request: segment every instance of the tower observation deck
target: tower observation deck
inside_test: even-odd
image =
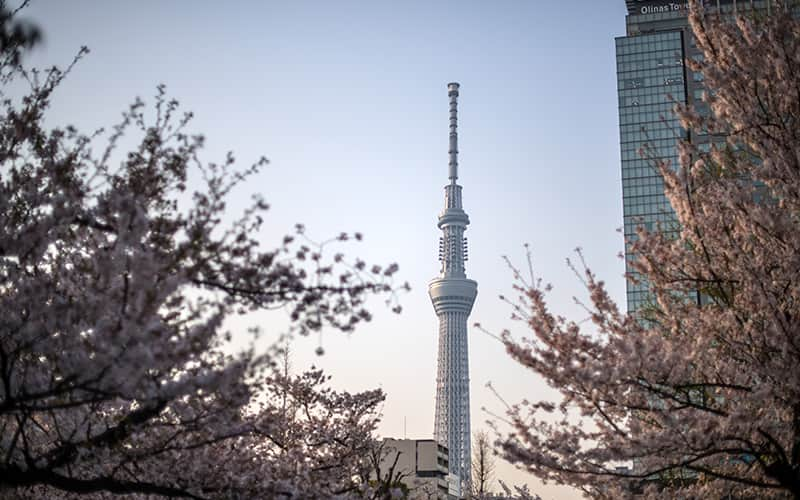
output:
[[[466,278],[465,265],[467,258],[467,241],[464,235],[469,219],[462,206],[462,188],[458,183],[457,99],[459,95],[459,83],[449,83],[448,90],[450,105],[449,165],[449,183],[445,187],[445,202],[444,209],[438,218],[438,226],[442,233],[439,244],[440,275],[429,283],[429,294],[439,322],[438,355],[435,420],[435,439],[449,448],[449,472],[460,478],[460,495],[466,494],[471,481],[470,422],[468,349],[467,323],[477,294],[477,282]]]

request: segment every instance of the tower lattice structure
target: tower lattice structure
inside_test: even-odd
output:
[[[449,165],[449,184],[445,186],[445,206],[438,218],[438,226],[442,232],[439,244],[440,275],[429,283],[429,294],[439,321],[438,361],[435,424],[435,439],[449,448],[449,471],[460,478],[459,484],[462,494],[466,492],[471,480],[469,376],[467,323],[477,294],[477,282],[466,278],[465,265],[467,258],[467,241],[464,235],[469,219],[462,206],[462,188],[458,183],[457,99],[459,94],[459,83],[449,83],[448,90],[450,105]]]

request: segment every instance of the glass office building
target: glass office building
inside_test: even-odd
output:
[[[630,243],[636,239],[636,227],[643,226],[650,230],[675,231],[676,226],[674,213],[663,191],[663,180],[654,165],[658,161],[668,161],[677,167],[678,141],[684,139],[693,141],[705,150],[712,138],[683,130],[673,112],[675,104],[691,104],[704,111],[701,98],[704,91],[702,75],[691,71],[683,62],[688,58],[697,58],[701,56],[694,43],[687,19],[687,4],[682,0],[626,0],[626,36],[616,38],[616,51],[624,227],[626,243],[626,271],[632,273],[631,263],[636,257],[631,251]],[[729,13],[756,8],[770,8],[765,0],[707,0],[708,7],[723,13]],[[649,302],[647,282],[627,283],[627,311],[636,311]]]

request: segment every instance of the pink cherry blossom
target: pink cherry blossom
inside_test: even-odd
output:
[[[379,389],[356,394],[331,390],[327,376],[315,369],[293,376],[276,367],[277,351],[230,353],[231,332],[223,330],[225,318],[249,311],[280,308],[289,311],[293,332],[303,335],[328,329],[348,331],[372,317],[365,307],[367,298],[382,293],[395,308],[394,264],[381,266],[393,272],[375,274],[364,271],[367,264],[328,252],[350,238],[346,233],[323,243],[313,242],[299,223],[293,236],[276,235],[274,248],[264,248],[261,227],[268,205],[259,196],[232,224],[223,223],[227,197],[266,163],[265,158],[244,169],[236,168],[232,154],[218,164],[199,161],[203,138],[188,131],[189,118],[160,86],[152,108],[135,101],[108,135],[83,136],[72,127],[48,130],[43,123],[53,92],[70,70],[29,71],[17,65],[35,31],[18,29],[13,16],[1,5],[0,63],[0,325],[0,497],[53,498],[87,495],[103,498],[119,494],[197,498],[319,498],[370,496],[365,471],[384,394]],[[10,82],[31,87],[21,100],[5,95]],[[122,136],[139,140],[131,151],[120,152]],[[193,177],[202,177],[202,188],[190,193]]]
[[[633,246],[635,269],[649,281],[653,300],[636,315],[625,314],[609,296],[605,284],[584,266],[581,273],[589,294],[590,322],[570,321],[549,310],[546,289],[540,282],[518,280],[519,301],[514,302],[514,315],[527,323],[534,336],[519,339],[506,332],[503,338],[511,358],[539,374],[562,394],[561,404],[520,402],[508,413],[514,430],[500,439],[504,457],[545,480],[572,485],[597,498],[800,498],[800,216],[800,23],[786,3],[772,6],[771,12],[725,19],[704,11],[700,1],[691,1],[690,23],[704,60],[686,62],[693,71],[701,71],[711,92],[705,94],[711,116],[681,106],[676,110],[688,131],[708,130],[716,142],[708,153],[685,141],[680,147],[680,168],[657,163],[665,182],[665,190],[680,223],[678,234],[641,229]]]

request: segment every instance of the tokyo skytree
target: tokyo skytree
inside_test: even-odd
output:
[[[445,186],[445,202],[444,209],[438,218],[438,226],[442,232],[439,244],[440,275],[429,283],[429,294],[439,321],[437,385],[435,419],[435,440],[449,448],[449,472],[459,477],[460,496],[466,494],[471,478],[469,379],[467,326],[468,318],[477,294],[477,282],[466,278],[465,265],[467,258],[467,241],[464,235],[469,219],[462,206],[462,187],[458,185],[457,100],[459,93],[459,83],[451,83],[447,85],[450,106],[449,163],[449,184]]]

